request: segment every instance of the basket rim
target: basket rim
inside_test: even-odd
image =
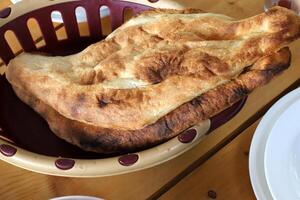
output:
[[[29,151],[19,147],[15,144],[5,140],[4,138],[0,138],[0,159],[11,164],[21,168],[43,174],[68,177],[100,177],[116,175],[137,171],[155,166],[168,161],[182,154],[197,145],[206,135],[209,131],[211,126],[211,121],[208,119],[188,129],[184,132],[166,142],[151,148],[138,152],[124,155],[98,159],[81,159],[65,158],[43,155]],[[67,170],[60,169],[54,164],[60,159],[75,161],[74,166]],[[133,163],[129,165],[124,165],[120,164],[120,158],[129,155],[137,155],[138,159]],[[196,134],[190,140],[184,142],[180,141],[179,136],[186,133],[191,130],[196,130]],[[5,155],[5,153],[1,147],[16,149],[13,155]]]

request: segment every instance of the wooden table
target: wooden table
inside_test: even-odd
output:
[[[248,169],[248,155],[251,139],[259,120],[269,107],[280,97],[300,85],[300,56],[296,56],[300,49],[300,40],[290,45],[293,55],[291,67],[282,75],[274,80],[268,85],[258,89],[251,94],[241,112],[230,121],[216,130],[197,146],[180,156],[161,165],[137,172],[123,175],[101,178],[90,178],[86,179],[76,178],[67,178],[43,175],[24,170],[0,161],[0,199],[47,199],[53,197],[67,195],[88,195],[101,197],[107,199],[186,199],[255,199],[250,183]],[[200,8],[207,11],[221,13],[240,19],[254,15],[263,11],[264,0],[253,1],[249,0],[200,0],[194,1],[178,0],[183,6]],[[0,0],[0,9],[10,4],[8,0]],[[87,27],[83,24],[80,29],[84,32]],[[19,45],[13,43],[16,53]],[[40,32],[35,31],[37,40]],[[61,29],[59,35],[64,35]]]

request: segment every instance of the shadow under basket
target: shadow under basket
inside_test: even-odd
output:
[[[181,154],[200,142],[200,136],[188,130],[178,136],[164,143],[148,149],[123,155],[106,155],[83,151],[79,148],[68,143],[60,139],[53,134],[49,128],[47,122],[38,114],[16,97],[10,85],[6,80],[5,75],[0,75],[0,136],[0,159],[26,169],[42,173],[63,176],[89,177],[92,176],[104,176],[118,174],[143,169],[164,162]],[[8,43],[5,38],[5,33],[9,30],[14,32],[24,51],[29,52],[39,51],[47,53],[51,55],[69,55],[79,52],[91,44],[106,38],[102,35],[101,24],[101,18],[98,12],[103,5],[109,7],[111,18],[111,29],[113,30],[120,26],[124,21],[124,9],[131,9],[133,14],[137,14],[142,11],[152,8],[145,5],[124,1],[100,0],[80,1],[70,1],[51,5],[33,10],[6,23],[0,27],[0,57],[6,64],[15,56]],[[246,101],[246,97],[221,113],[210,119],[209,127],[206,131],[205,135],[225,123],[238,113]],[[35,43],[27,26],[27,21],[32,18],[36,19],[40,27],[46,45],[37,50]],[[90,35],[85,37],[81,37],[79,31],[75,13],[76,8],[80,6],[84,8],[86,12]],[[56,32],[51,19],[51,13],[58,10],[62,15],[63,22],[67,35],[67,39],[58,41]],[[13,10],[13,6],[0,12],[0,25],[1,23],[1,17],[8,17]],[[88,163],[94,160],[94,164]],[[38,166],[33,162],[39,162]],[[37,161],[32,160],[34,156]],[[76,167],[76,163],[81,165]]]

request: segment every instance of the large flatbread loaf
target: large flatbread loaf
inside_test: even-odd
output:
[[[290,52],[287,45],[300,36],[300,18],[291,11],[280,7],[274,7],[267,12],[244,20],[236,20],[223,15],[207,13],[192,9],[180,10],[159,9],[145,12],[127,22],[112,33],[104,40],[90,46],[80,53],[64,57],[51,57],[28,53],[24,53],[12,60],[9,64],[6,76],[18,96],[46,119],[52,131],[61,138],[86,150],[105,153],[128,151],[146,147],[168,140],[188,128],[219,113],[241,99],[257,87],[266,83],[290,65]]]

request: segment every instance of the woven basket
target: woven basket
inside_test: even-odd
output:
[[[147,168],[162,163],[179,155],[196,145],[210,132],[230,119],[240,110],[246,99],[239,102],[211,119],[192,127],[171,140],[149,149],[124,155],[103,155],[84,151],[56,137],[50,130],[45,120],[17,98],[4,76],[0,76],[0,159],[20,167],[36,172],[61,176],[84,177],[106,176],[130,172]],[[4,63],[8,63],[15,55],[5,37],[6,31],[12,31],[16,36],[23,50],[27,52],[36,51],[46,52],[55,55],[68,55],[79,51],[91,44],[105,37],[101,28],[101,18],[98,11],[102,6],[106,6],[110,9],[111,27],[112,31],[124,23],[124,11],[130,9],[134,15],[153,7],[170,8],[180,8],[179,4],[167,0],[153,1],[141,0],[137,3],[128,1],[106,0],[27,0],[0,11],[0,56]],[[80,36],[78,25],[76,18],[75,9],[82,6],[86,11],[89,35],[84,37]],[[58,40],[51,16],[53,10],[61,13],[67,37],[63,40]],[[38,22],[45,45],[38,49],[27,25],[28,21],[33,18]]]

